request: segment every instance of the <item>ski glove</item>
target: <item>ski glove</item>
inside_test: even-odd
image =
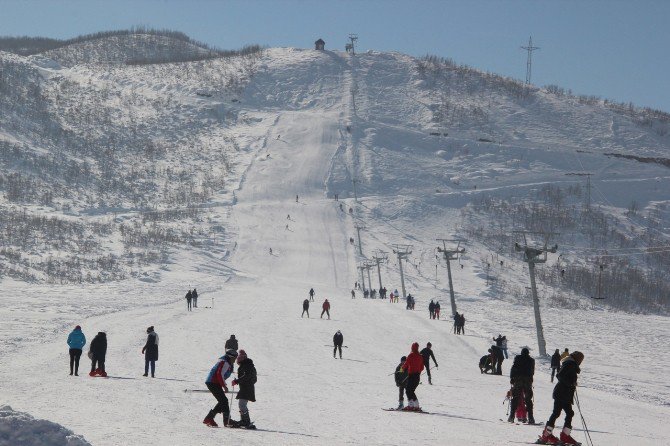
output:
[[[234,386],[238,384],[238,380],[237,379],[233,379],[231,383],[232,383],[233,387]]]
[[[142,354],[146,353],[145,352],[145,348],[142,349]]]

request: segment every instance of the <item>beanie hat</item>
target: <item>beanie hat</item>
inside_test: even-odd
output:
[[[407,356],[402,356],[400,362],[403,363],[405,362],[407,358],[405,357]]]
[[[432,345],[429,341],[427,344],[427,347],[432,347]]]
[[[79,325],[78,324],[75,328],[75,330],[81,330],[81,326]]]
[[[584,358],[584,354],[582,352],[576,351],[570,355],[577,363],[579,365],[581,364]]]
[[[523,347],[525,348],[522,348],[521,353],[523,355],[529,355],[529,349],[527,347]]]
[[[247,359],[247,355],[246,352],[242,349],[240,350],[239,350],[236,362],[239,364],[246,359]]]
[[[235,358],[238,356],[238,352],[237,351],[233,349],[230,349],[226,351],[225,356],[229,357],[234,359]]]

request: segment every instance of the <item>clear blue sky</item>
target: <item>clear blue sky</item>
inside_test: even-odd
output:
[[[557,84],[580,94],[588,94],[660,109],[670,113],[670,0],[388,0],[98,0],[0,0],[0,35],[22,35],[67,38],[82,34],[141,25],[179,30],[195,39],[229,50],[253,43],[271,46],[310,48],[319,36],[325,40],[327,49],[343,49],[348,33],[358,33],[358,50],[396,51],[419,56],[429,53],[453,58],[456,62],[525,80],[526,54],[521,48],[532,34],[534,44],[542,48],[534,53],[532,82],[537,85]]]

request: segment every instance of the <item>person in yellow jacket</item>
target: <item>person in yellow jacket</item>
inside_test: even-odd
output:
[[[565,348],[563,352],[562,354],[561,352],[560,360],[561,362],[570,355],[568,348]]]

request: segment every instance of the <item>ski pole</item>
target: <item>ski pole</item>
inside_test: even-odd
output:
[[[228,420],[226,425],[229,426],[231,425],[232,409],[232,395],[230,399],[229,413]],[[233,389],[233,393],[232,391],[231,394],[234,393],[234,388],[235,384],[232,384]]]

